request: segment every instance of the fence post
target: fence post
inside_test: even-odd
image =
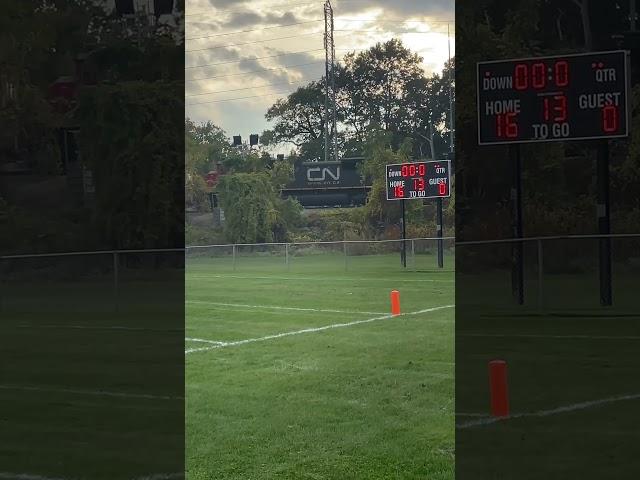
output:
[[[415,246],[415,241],[413,238],[411,241],[411,248],[412,262],[413,270],[415,273],[416,269],[416,265]]]
[[[543,251],[542,242],[539,238],[537,241],[537,249],[538,271],[538,308],[542,308],[543,302],[543,273],[544,269],[543,256]]]
[[[285,262],[287,270],[288,271],[290,270],[289,265],[289,244],[287,243],[285,243]]]
[[[344,259],[345,263],[345,271],[348,271],[348,257],[347,242],[343,240]]]
[[[114,278],[113,291],[115,311],[117,314],[119,311],[119,284],[118,257],[118,253],[114,251],[113,254],[113,268]]]
[[[232,246],[232,257],[233,271],[236,271],[236,246],[234,243]]]

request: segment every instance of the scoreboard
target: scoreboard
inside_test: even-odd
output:
[[[419,199],[449,197],[450,193],[451,176],[449,159],[439,161],[429,161],[386,165],[386,186],[387,200]]]
[[[480,145],[575,140],[622,137],[628,136],[629,126],[629,77],[628,52],[624,51],[602,52],[477,63],[478,140]]]

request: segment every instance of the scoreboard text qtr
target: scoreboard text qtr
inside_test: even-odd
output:
[[[628,52],[624,51],[604,52],[477,63],[478,134],[480,145],[492,144],[576,140],[623,137],[628,135],[628,83]]]
[[[387,200],[422,199],[444,197],[450,197],[450,160],[395,164],[386,166],[386,186]]]

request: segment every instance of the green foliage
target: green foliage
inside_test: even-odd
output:
[[[220,230],[198,225],[193,225],[187,224],[185,227],[185,245],[208,245],[221,244],[225,243],[224,233]]]
[[[184,176],[182,143],[166,133],[180,131],[180,125],[174,125],[175,110],[183,108],[181,99],[182,84],[130,82],[117,85],[105,85],[83,89],[76,115],[79,124],[97,126],[80,130],[80,148],[83,154],[82,159],[93,171],[96,194],[96,222],[104,234],[108,243],[119,248],[152,248],[182,243],[183,231],[174,220],[183,216],[182,199],[177,197],[176,180]]]
[[[302,209],[300,205],[293,200],[282,200],[272,184],[269,177],[266,173],[236,173],[223,176],[217,188],[220,195],[221,206],[225,212],[225,234],[228,240],[233,243],[257,243],[286,240],[288,229],[298,223]]]

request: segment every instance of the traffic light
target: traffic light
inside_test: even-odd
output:
[[[250,146],[258,145],[258,134],[251,134],[250,137]]]
[[[242,144],[242,138],[239,134],[238,136],[233,136],[233,146],[241,146]]]

